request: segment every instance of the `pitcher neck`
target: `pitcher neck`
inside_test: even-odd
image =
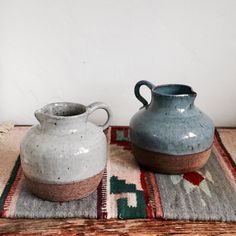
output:
[[[190,108],[194,105],[194,101],[197,95],[192,89],[192,88],[186,85],[176,84],[172,84],[168,85],[163,85],[155,87],[152,91],[152,100],[150,104],[149,108],[154,110],[159,109],[171,109],[178,112],[178,111],[182,113],[186,110]]]
[[[54,103],[52,104],[46,105],[46,106],[39,110],[35,111],[35,115],[40,124],[39,127],[40,128],[42,132],[44,132],[52,134],[72,134],[80,131],[84,129],[85,125],[83,124],[87,122],[88,115],[85,106],[81,105],[82,104],[66,103]]]
[[[194,105],[194,103],[195,97],[188,96],[180,97],[164,97],[160,95],[161,96],[152,96],[152,100],[149,106],[150,109],[174,109],[181,112],[190,108]]]
[[[54,134],[73,134],[79,132],[83,130],[85,126],[84,125],[87,121],[87,120],[85,116],[82,117],[73,119],[68,118],[66,119],[56,119],[46,118],[42,121],[40,123],[40,129],[44,132]]]

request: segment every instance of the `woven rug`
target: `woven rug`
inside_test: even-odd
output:
[[[25,127],[15,127],[4,134],[1,139],[0,146],[0,211],[1,217],[14,218],[64,218],[68,217],[91,218],[117,218],[121,219],[138,218],[153,218],[176,219],[233,221],[236,221],[236,171],[235,167],[236,157],[236,129],[217,129],[214,141],[213,151],[206,166],[199,171],[181,175],[170,175],[156,174],[139,168],[130,150],[130,146],[127,127],[111,127],[109,134],[109,151],[107,167],[102,180],[96,191],[88,197],[81,200],[68,202],[51,202],[42,200],[33,195],[27,190],[21,168],[19,156],[19,143],[29,128]]]

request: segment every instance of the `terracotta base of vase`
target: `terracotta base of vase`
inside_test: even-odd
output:
[[[156,172],[168,174],[180,174],[195,171],[203,167],[206,163],[207,162],[211,152],[211,147],[205,151],[198,153],[187,155],[169,155],[150,151],[140,148],[133,144],[132,145],[132,150],[135,157],[137,161],[140,165],[146,169]]]
[[[94,176],[81,181],[69,184],[47,184],[38,182],[30,179],[25,176],[27,186],[32,193],[42,199],[52,201],[60,201],[60,202],[64,201],[77,200],[86,197],[96,190],[102,178],[104,170]]]

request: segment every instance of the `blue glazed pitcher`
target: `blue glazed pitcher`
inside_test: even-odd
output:
[[[206,115],[194,105],[194,101],[197,95],[190,86],[179,84],[170,84],[155,86],[151,83],[147,81],[139,81],[136,85],[134,90],[136,98],[144,105],[132,118],[130,122],[130,137],[133,153],[139,164],[145,168],[157,172],[172,174],[176,174],[189,172],[197,170],[205,165],[210,155],[214,134],[214,125],[210,118]],[[151,90],[152,96],[150,104],[145,100],[140,93],[140,88],[143,84]]]

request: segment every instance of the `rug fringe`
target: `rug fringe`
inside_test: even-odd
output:
[[[0,124],[0,142],[3,138],[10,130],[14,128],[14,124],[12,122],[6,121],[8,122],[2,122],[4,123]]]

